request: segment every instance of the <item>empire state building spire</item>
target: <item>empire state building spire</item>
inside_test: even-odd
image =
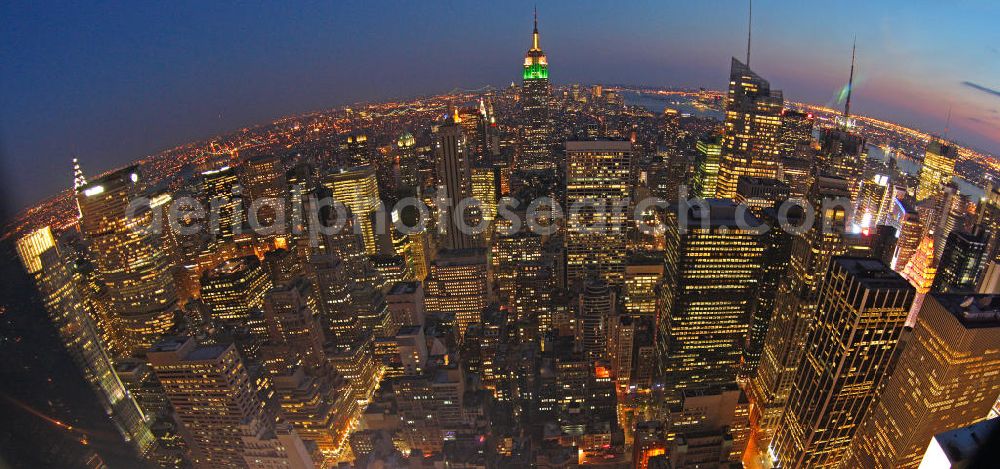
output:
[[[537,5],[534,10],[534,18],[533,41],[533,46],[531,50],[540,50],[539,43],[538,21],[537,18]]]

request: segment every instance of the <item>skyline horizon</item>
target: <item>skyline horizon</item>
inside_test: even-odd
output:
[[[503,88],[509,79],[497,80],[490,70],[446,80],[435,80],[435,71],[407,70],[409,79],[390,75],[369,81],[404,80],[397,86],[374,83],[336,89],[341,95],[299,97],[295,100],[282,99],[282,92],[275,88],[270,96],[253,96],[273,103],[268,106],[243,105],[246,109],[231,111],[225,101],[228,90],[219,90],[205,98],[218,104],[201,103],[201,118],[172,120],[172,131],[149,129],[148,125],[173,117],[167,111],[116,125],[87,122],[107,134],[103,139],[99,132],[75,128],[76,138],[37,139],[28,146],[14,138],[10,118],[0,126],[1,151],[8,174],[37,174],[39,178],[7,181],[16,200],[9,201],[12,214],[59,194],[67,186],[52,174],[40,174],[34,158],[27,155],[42,153],[49,164],[59,169],[63,159],[80,158],[86,168],[99,168],[101,172],[184,145],[205,141],[246,128],[267,125],[283,118],[321,112],[355,104],[441,95],[460,87],[483,83]],[[672,71],[669,78],[642,68],[643,62],[624,67],[598,68],[604,76],[594,76],[594,66],[579,71],[571,60],[587,50],[587,43],[572,42],[573,34],[561,34],[566,24],[583,26],[587,21],[566,21],[559,9],[546,6],[539,18],[543,46],[555,60],[556,74],[552,77],[555,84],[588,83],[627,83],[637,86],[723,90],[727,58],[740,56],[731,50],[714,61],[715,53],[698,54],[697,44],[668,44],[671,56],[657,61],[658,65]],[[864,65],[875,63],[870,58],[883,44],[862,41],[859,48],[859,64],[854,87],[853,114],[869,116],[933,134],[946,134],[949,140],[980,151],[1000,156],[1000,137],[969,131],[971,121],[982,121],[983,116],[968,116],[970,110],[956,105],[944,92],[923,93],[924,100],[907,102],[902,110],[897,106],[889,106],[874,82],[881,70]],[[766,5],[754,18],[754,63],[751,67],[796,102],[836,108],[844,87],[828,85],[846,82],[849,51],[844,43],[844,61],[821,60],[825,65],[835,61],[824,74],[817,70],[787,69],[787,63],[773,41],[777,35],[770,26],[777,9]],[[528,23],[509,33],[516,39],[511,45],[504,40],[488,41],[493,47],[508,46],[514,53],[493,56],[511,80],[518,78],[515,58],[528,44]],[[160,100],[184,102],[197,99],[198,91],[172,89],[159,95]],[[746,40],[746,16],[735,14],[724,19],[734,24],[727,34]],[[969,79],[959,83],[961,89],[996,95],[997,90]],[[940,116],[913,109],[948,102]],[[419,63],[436,61],[432,51],[421,49],[424,54],[410,57]],[[891,88],[911,90],[905,73],[901,73]],[[984,101],[986,117],[1000,114],[992,102]],[[319,72],[341,61],[334,60],[316,64],[312,71]],[[650,45],[661,48],[668,39],[669,31],[661,31],[662,36]],[[309,60],[290,62],[290,69],[309,68]],[[733,2],[734,9],[746,14],[744,2]],[[470,40],[482,41],[490,35],[487,30]],[[954,109],[950,127],[945,112],[949,107]],[[292,79],[283,77],[278,83],[293,87]],[[490,72],[491,78],[482,81],[477,75]],[[127,119],[102,113],[104,119]],[[726,50],[740,44],[724,42]],[[266,87],[266,83],[247,85],[253,88]],[[827,100],[817,90],[827,89]],[[148,133],[150,138],[144,138],[138,133]],[[879,57],[879,63],[892,57]],[[63,147],[57,154],[52,147]],[[809,51],[818,58],[824,55]],[[783,40],[779,46],[789,47]],[[713,49],[707,42],[704,49]],[[627,35],[615,39],[627,40]],[[684,76],[693,73],[700,77]]]

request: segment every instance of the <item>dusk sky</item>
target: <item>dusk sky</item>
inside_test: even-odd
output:
[[[532,2],[279,2],[227,4],[220,2],[35,2],[7,1],[0,5],[0,148],[9,204],[20,209],[71,185],[71,156],[78,156],[86,172],[92,175],[166,148],[294,114],[364,100],[421,95],[519,80],[524,51],[530,46]],[[785,93],[785,99],[831,105],[847,79],[852,38],[857,35],[858,52],[853,111],[936,132],[944,131],[949,105],[952,109],[950,138],[1000,155],[1000,6],[991,1],[856,1],[814,2],[754,1],[752,68]],[[729,57],[745,55],[747,1],[710,0],[701,2],[538,2],[542,46],[548,56],[553,83],[622,83],[723,89],[727,85]]]

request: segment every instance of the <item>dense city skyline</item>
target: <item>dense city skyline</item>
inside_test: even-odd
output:
[[[629,53],[655,54],[655,47],[615,55],[605,63],[601,45],[621,49],[617,11],[589,24],[588,15],[601,13],[588,4],[557,17],[550,31],[535,7],[532,29],[441,5],[418,11],[441,14],[421,27],[482,22],[474,37],[490,36],[490,28],[524,32],[491,39],[517,44],[519,60],[505,60],[504,72],[484,66],[508,46],[491,50],[458,26],[407,38],[370,24],[387,12],[365,9],[340,34],[357,33],[336,47],[353,49],[338,57],[353,78],[368,77],[368,88],[333,78],[325,94],[297,85],[293,94],[309,101],[438,89],[484,74],[487,84],[520,68],[509,84],[422,94],[416,98],[385,97],[275,118],[118,164],[116,151],[56,164],[39,155],[27,163],[53,177],[63,173],[72,186],[23,211],[4,227],[0,247],[0,466],[105,469],[935,469],[994,467],[1000,450],[1000,159],[958,141],[970,112],[990,114],[993,104],[962,102],[950,75],[920,73],[921,63],[879,65],[918,80],[869,73],[853,34],[850,61],[797,62],[807,42],[784,36],[781,61],[767,62],[768,42],[781,30],[767,21],[694,35],[698,57],[665,63],[714,63],[705,54],[729,57],[726,71],[688,67],[673,79],[710,71],[725,89],[616,84],[637,71],[656,77]],[[272,112],[273,98],[301,105],[289,94],[270,94],[261,83],[291,85],[301,57],[285,54],[287,68],[251,70],[236,81],[244,59],[279,63],[265,51],[288,38],[282,28],[249,30],[231,65],[181,70],[242,35],[182,36],[203,53],[177,43],[157,44],[179,60],[163,64],[157,80],[144,80],[117,119],[160,99],[194,98],[210,88],[217,101],[201,103],[241,113]],[[176,127],[146,130],[184,105],[114,129],[147,143],[194,126],[207,132],[231,123],[221,113],[212,125],[194,113]],[[942,133],[865,115],[865,109],[894,109],[933,123],[933,106],[948,104]],[[828,85],[825,68],[848,72],[827,101],[807,98]],[[728,32],[745,32],[739,54],[699,46],[729,42]],[[32,191],[0,184],[0,201],[19,203]],[[587,28],[587,40],[567,43],[566,19]],[[912,45],[945,45],[933,32],[919,31]],[[856,25],[843,11],[813,20]],[[118,48],[133,38],[124,30],[106,31]],[[44,190],[46,185],[20,169],[11,176]],[[958,89],[993,93],[978,81],[962,80]],[[398,60],[396,46],[432,55]],[[780,7],[778,17],[794,18],[800,7]],[[174,73],[184,74],[192,87],[173,86]],[[976,21],[963,21],[964,40],[976,31]],[[677,18],[691,18],[687,7],[667,10]]]
[[[153,8],[122,4],[93,7],[5,5],[10,26],[4,29],[4,43],[14,44],[2,61],[5,105],[0,116],[0,151],[6,173],[24,175],[7,181],[10,207],[17,211],[67,187],[59,169],[74,155],[99,170],[110,169],[161,150],[294,114],[352,102],[432,94],[453,89],[503,85],[518,78],[508,63],[518,56],[532,5],[528,3],[498,7],[461,3],[443,5],[400,4],[368,9],[360,4],[315,5],[294,9],[276,5],[251,8],[174,4]],[[998,7],[981,2],[915,8],[903,3],[843,4],[828,8],[759,0],[755,6],[753,68],[773,79],[791,100],[839,107],[852,38],[859,40],[858,73],[855,83],[855,111],[932,132],[944,133],[951,107],[950,136],[962,143],[1000,154],[1000,97],[997,93],[997,32],[988,25]],[[746,31],[746,2],[734,1],[703,5],[604,5],[548,2],[539,5],[548,53],[558,56],[553,83],[617,83],[721,89],[729,55],[742,57]]]

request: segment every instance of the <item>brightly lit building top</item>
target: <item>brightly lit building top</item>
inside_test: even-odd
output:
[[[537,10],[535,14],[533,36],[533,44],[531,48],[527,53],[525,57],[523,75],[523,80],[548,79],[548,70],[547,59],[544,53],[539,46],[539,34],[537,24]]]

